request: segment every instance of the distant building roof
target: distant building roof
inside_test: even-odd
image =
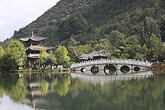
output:
[[[38,50],[38,51],[42,48],[46,48],[46,50],[50,50],[54,48],[55,47],[51,47],[39,46],[29,46],[31,47],[27,47],[26,50],[26,51],[29,50]]]
[[[23,38],[19,38],[19,40],[25,42],[29,40],[36,41],[41,41],[47,39],[46,37],[41,37],[32,35],[32,36],[27,37]]]
[[[80,56],[79,57],[80,60],[86,60],[91,59],[102,58],[106,58],[112,55],[110,53],[106,53],[104,50],[96,51],[94,50],[92,53],[88,54],[84,54]]]
[[[30,54],[26,57],[31,58],[35,58],[33,59],[39,58],[40,54]],[[51,54],[46,54],[49,56]]]
[[[31,58],[39,58],[40,54],[30,54],[26,57]]]
[[[84,54],[78,57],[78,58],[82,60],[85,59],[83,60],[88,59],[89,54]]]

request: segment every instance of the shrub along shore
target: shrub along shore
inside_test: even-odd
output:
[[[57,68],[53,69],[44,69],[30,70],[17,70],[13,71],[14,73],[19,74],[43,74],[44,73],[45,74],[49,73],[56,74],[66,73],[70,73],[70,69],[68,68]]]

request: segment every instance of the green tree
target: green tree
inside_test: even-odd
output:
[[[4,90],[3,86],[0,85],[0,98],[4,96],[5,92],[5,88]]]
[[[106,38],[102,39],[100,39],[96,45],[95,48],[95,50],[101,50],[110,51],[110,48],[111,46],[108,39]]]
[[[160,31],[161,29],[161,37],[163,42],[165,42],[165,17],[161,24]]]
[[[57,60],[54,54],[53,55],[53,51],[51,49],[49,56],[47,58],[47,64],[50,64],[51,65],[51,69],[53,65],[57,64]]]
[[[113,30],[110,35],[111,36],[107,36],[109,37],[110,44],[115,47],[115,48],[119,46],[120,42],[120,40],[122,40],[124,36],[125,38],[125,35],[116,30]]]
[[[38,62],[39,66],[44,66],[44,69],[46,65],[44,64],[46,64],[46,60],[48,55],[46,51],[46,48],[42,47],[44,48],[40,48],[40,55],[38,61],[37,59],[37,64]]]
[[[4,56],[5,62],[4,62],[6,67],[9,67],[9,69],[15,69],[19,67],[17,66],[22,66],[23,64],[23,62],[25,58],[25,50],[24,45],[18,40],[13,41],[15,40],[11,40],[11,43],[10,43],[5,51],[6,52]]]
[[[79,56],[85,53],[89,53],[93,51],[93,47],[92,49],[91,44],[87,44],[85,45],[71,46],[68,47],[69,54],[67,54],[71,57],[71,61],[75,62],[79,61],[78,58]]]
[[[151,17],[146,17],[144,21],[144,24],[142,28],[142,33],[141,31],[142,34],[139,40],[140,40],[140,41],[142,45],[146,44],[149,49],[150,42],[150,38],[152,34],[153,33],[158,36],[160,36],[160,25],[159,27],[158,22]]]
[[[0,60],[2,58],[5,52],[4,51],[3,47],[0,45]]]
[[[161,41],[161,39],[160,39],[154,34],[152,34],[150,38],[150,48],[148,50],[148,56],[147,54],[148,58],[149,59],[151,59],[162,60],[160,61],[164,60],[165,56],[164,58],[164,47]]]
[[[80,43],[77,41],[76,42],[76,38],[75,40],[72,36],[69,41],[68,46],[76,46]]]
[[[65,46],[59,46],[55,51],[55,55],[57,59],[57,63],[61,65],[66,64],[70,61],[70,57],[68,55],[68,51]]]
[[[122,39],[120,42],[120,44],[118,48],[119,49],[116,49],[114,54],[112,54],[118,58],[122,58],[133,59],[143,60],[146,59],[147,53],[147,47],[145,45],[142,47],[136,43],[133,42],[128,39],[124,40],[126,39]]]
[[[59,37],[61,40],[68,39],[73,35],[78,35],[78,34],[87,32],[89,30],[89,26],[87,22],[82,15],[83,14],[76,14],[71,16],[65,20],[59,25],[58,34],[60,37]]]
[[[3,59],[5,51],[4,50],[2,46],[0,44],[0,66],[4,65],[3,64]]]
[[[46,59],[48,55],[46,51],[46,48],[42,47],[41,49],[40,47],[40,54],[39,58],[42,59]]]

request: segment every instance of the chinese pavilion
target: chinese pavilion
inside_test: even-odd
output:
[[[95,50],[89,54],[84,54],[78,57],[80,59],[78,60],[84,61],[91,60],[102,59],[106,59],[110,56],[112,55],[109,53],[107,53],[103,50],[101,50],[97,51]]]
[[[27,57],[26,64],[26,66],[30,66],[31,67],[35,65],[37,59],[39,58],[40,54],[40,48],[44,48],[42,47],[46,48],[46,51],[48,51],[54,48],[52,47],[46,47],[41,45],[40,42],[41,41],[46,40],[44,39],[48,39],[44,37],[41,37],[33,35],[33,33],[32,31],[32,36],[31,36],[24,38],[19,38],[20,42],[21,40],[23,44],[24,44]]]

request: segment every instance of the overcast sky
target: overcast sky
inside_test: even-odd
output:
[[[16,29],[17,31],[21,28],[25,26],[35,20],[46,11],[56,4],[56,3],[61,0],[0,0],[0,41],[2,41],[6,39],[6,38],[10,38],[13,34]]]

